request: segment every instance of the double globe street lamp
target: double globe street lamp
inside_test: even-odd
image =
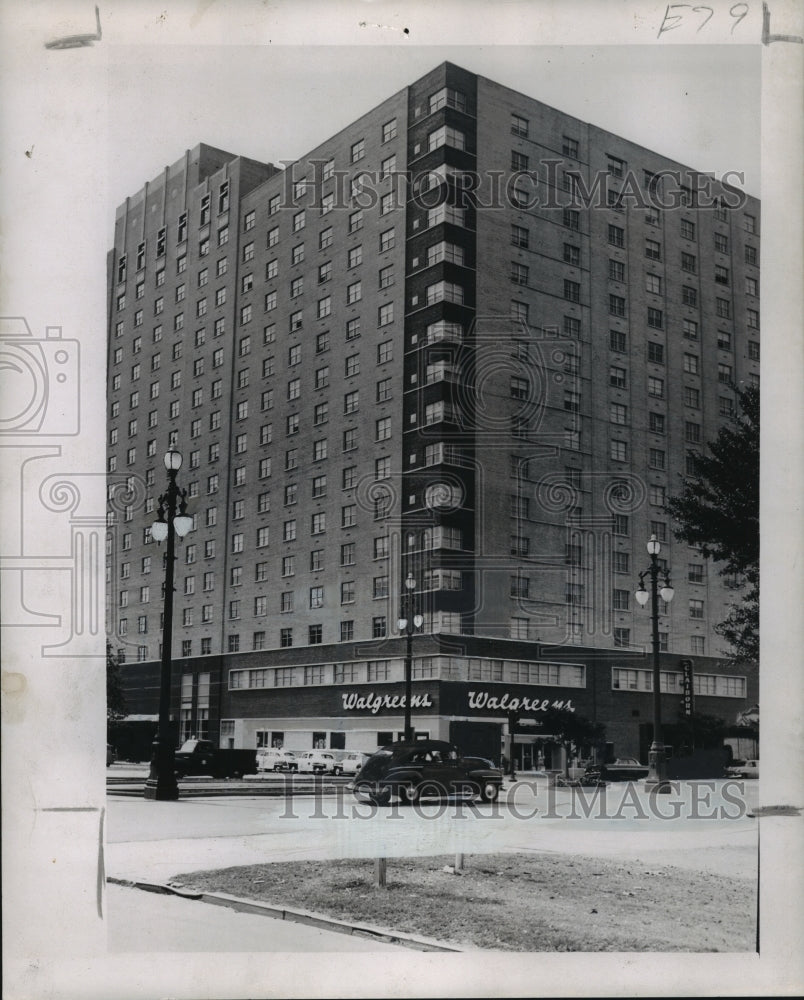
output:
[[[164,458],[168,479],[167,491],[158,498],[159,506],[157,519],[152,525],[150,531],[152,539],[159,543],[166,540],[164,599],[158,730],[152,749],[150,772],[145,784],[144,795],[145,799],[176,800],[180,796],[175,774],[175,741],[170,722],[170,706],[172,663],[172,630],[175,552],[175,539],[184,537],[193,527],[193,518],[187,515],[186,491],[179,488],[175,479],[182,464],[182,455],[171,447]]]
[[[412,637],[415,632],[421,629],[424,620],[422,615],[416,611],[415,598],[416,581],[410,571],[404,582],[405,589],[401,602],[401,612],[398,622],[399,631],[406,634],[405,674],[405,698],[404,741],[413,741],[414,735],[411,720],[412,682]]]
[[[651,561],[648,569],[639,574],[639,587],[634,595],[638,603],[643,608],[651,599],[653,671],[653,738],[649,753],[649,773],[645,780],[646,787],[663,794],[669,793],[671,789],[667,781],[665,747],[662,735],[659,648],[659,596],[666,604],[673,600],[674,590],[671,585],[668,571],[664,570],[664,585],[659,589],[658,579],[660,571],[658,559],[661,546],[655,535],[651,535],[647,548]],[[650,577],[650,592],[645,587],[645,576]]]

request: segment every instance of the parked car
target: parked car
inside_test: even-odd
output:
[[[350,752],[339,756],[333,772],[335,774],[352,775],[356,775],[363,765],[368,759],[370,755],[360,752]]]
[[[114,749],[111,744],[107,743],[106,748],[106,766],[108,767],[115,762],[116,758],[116,754]]]
[[[298,760],[293,752],[278,748],[259,748],[256,757],[258,771],[282,771],[293,772],[298,771]]]
[[[584,773],[583,779],[603,781],[622,781],[637,780],[647,777],[649,770],[648,765],[642,765],[635,757],[623,757],[604,764],[589,764]]]
[[[357,798],[381,805],[387,804],[394,794],[407,803],[414,803],[421,798],[459,793],[475,795],[487,803],[497,799],[503,779],[502,770],[489,766],[488,761],[475,757],[463,757],[456,745],[431,739],[393,743],[379,750],[369,758],[348,786]]]
[[[334,769],[339,766],[334,754],[328,751],[315,750],[297,754],[298,766],[299,773],[317,773],[321,774],[330,773],[334,774],[341,772]]]
[[[726,768],[727,774],[734,777],[749,778],[759,778],[759,760],[753,760],[747,760],[741,765],[734,766]]]

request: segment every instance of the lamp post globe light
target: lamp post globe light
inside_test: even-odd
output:
[[[417,612],[415,595],[416,581],[410,571],[404,582],[404,589],[401,601],[401,611],[398,623],[399,632],[406,634],[405,672],[405,694],[404,741],[413,740],[414,736],[411,720],[412,678],[412,635],[423,626],[423,616]]]
[[[180,796],[175,774],[175,739],[170,720],[170,704],[172,661],[172,624],[174,581],[175,539],[184,537],[193,527],[193,518],[187,515],[186,491],[179,488],[175,478],[182,463],[182,455],[172,447],[166,454],[164,460],[168,478],[167,490],[159,499],[158,519],[151,526],[151,536],[157,543],[166,542],[164,609],[163,618],[158,730],[153,744],[149,775],[144,788],[145,799],[176,800]]]
[[[651,600],[653,674],[653,736],[649,754],[649,772],[645,780],[645,787],[665,795],[671,791],[667,781],[665,747],[662,735],[659,651],[659,596],[667,604],[673,599],[674,591],[667,571],[664,572],[664,585],[659,589],[658,580],[660,569],[657,556],[661,550],[660,543],[653,534],[647,544],[647,549],[650,556],[650,567],[639,575],[639,586],[635,594],[638,604],[643,607]],[[645,587],[645,575],[650,577],[650,592]]]

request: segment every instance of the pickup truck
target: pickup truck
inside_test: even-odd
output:
[[[191,775],[210,775],[217,778],[232,777],[239,777],[245,774],[257,774],[256,749],[218,749],[211,741],[190,739],[186,741],[175,754],[175,775],[179,778]]]

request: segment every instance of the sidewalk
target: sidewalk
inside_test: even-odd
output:
[[[268,919],[264,916],[171,895],[160,894],[112,884],[107,889],[108,948],[112,952],[394,952],[408,949],[391,941],[355,934],[350,934],[281,919]]]

